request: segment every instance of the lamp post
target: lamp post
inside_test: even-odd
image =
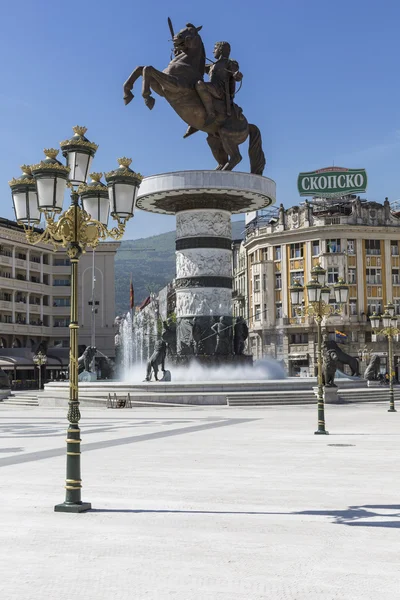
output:
[[[39,390],[43,389],[42,388],[41,381],[41,375],[42,373],[41,369],[42,365],[45,365],[47,361],[47,356],[40,351],[35,355],[33,356],[33,360],[34,364],[38,367],[39,381]]]
[[[324,403],[322,372],[322,322],[325,317],[336,314],[341,314],[348,297],[348,285],[341,279],[331,288],[325,284],[325,278],[326,272],[318,263],[311,271],[311,281],[305,286],[307,294],[307,305],[302,305],[304,301],[304,288],[299,282],[295,282],[293,286],[290,288],[291,302],[300,316],[306,315],[313,317],[317,325],[317,357],[318,375],[317,379],[318,383],[318,428],[315,434],[328,434],[325,428]],[[338,310],[329,303],[332,290],[334,292],[336,303],[339,304]]]
[[[89,247],[95,248],[100,241],[110,237],[117,240],[123,236],[126,222],[133,216],[137,192],[143,176],[130,170],[131,159],[118,158],[119,168],[105,175],[107,186],[100,181],[101,174],[92,174],[93,183],[86,184],[92,160],[98,147],[85,137],[86,128],[75,126],[73,138],[60,143],[62,154],[66,159],[67,165],[57,160],[58,150],[48,149],[44,151],[46,158],[32,167],[22,166],[23,176],[10,182],[17,222],[23,226],[27,240],[30,244],[47,243],[52,244],[54,248],[64,247],[70,259],[71,267],[70,351],[69,372],[69,405],[68,414],[65,501],[55,506],[55,511],[80,513],[91,509],[91,503],[81,501],[81,492],[80,431],[79,424],[80,418],[78,388],[78,265],[81,254]],[[71,189],[71,204],[63,213],[64,192],[67,186]],[[110,231],[107,227],[110,209],[112,217],[118,222]],[[43,216],[46,225],[43,230],[35,229]]]
[[[382,335],[388,338],[388,359],[389,381],[389,407],[388,412],[397,412],[395,408],[394,397],[393,379],[394,375],[393,360],[393,336],[399,334],[400,330],[398,327],[397,317],[395,315],[395,307],[390,301],[384,308],[384,312],[381,316],[374,313],[370,318],[371,326],[375,335]],[[382,321],[383,327],[384,328],[380,329]]]

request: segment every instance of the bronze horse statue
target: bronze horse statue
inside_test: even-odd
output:
[[[196,89],[196,84],[203,81],[206,68],[205,63],[206,59],[204,46],[199,33],[200,27],[189,24],[173,37],[174,57],[164,71],[160,71],[151,66],[137,66],[123,86],[125,105],[134,97],[131,91],[136,80],[141,76],[143,77],[142,94],[146,105],[150,110],[154,107],[155,99],[151,94],[152,90],[166,99],[180,117],[195,130],[201,130],[208,134],[207,141],[214,157],[218,162],[217,170],[231,170],[243,159],[238,148],[250,136],[249,151],[251,173],[262,175],[266,162],[262,147],[261,135],[257,126],[248,123],[240,108],[235,105],[230,109],[225,99],[213,98],[213,105],[216,116],[215,120],[209,125],[204,105]]]

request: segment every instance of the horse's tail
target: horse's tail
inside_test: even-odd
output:
[[[259,175],[262,175],[266,162],[265,156],[262,147],[262,142],[261,135],[260,131],[257,126],[253,124],[249,124],[249,136],[250,134],[249,152],[248,150],[250,161],[251,173]]]

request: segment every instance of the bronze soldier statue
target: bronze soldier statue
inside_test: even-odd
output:
[[[133,98],[132,88],[139,77],[143,77],[142,96],[147,107],[153,109],[155,102],[152,91],[166,99],[182,120],[191,126],[185,136],[198,130],[207,133],[207,142],[217,163],[216,169],[230,171],[243,160],[238,147],[249,138],[249,149],[250,169],[253,174],[262,175],[266,161],[262,146],[261,134],[257,126],[248,122],[241,110],[232,102],[235,92],[235,83],[242,79],[238,64],[229,58],[230,48],[226,42],[216,44],[215,55],[216,63],[206,67],[206,58],[205,49],[199,32],[201,28],[188,23],[185,28],[175,34],[169,19],[174,51],[174,56],[167,67],[162,72],[150,65],[136,67],[124,84],[124,103],[129,104]],[[204,83],[203,79],[206,71],[210,77],[210,82]]]
[[[242,316],[238,316],[236,319],[236,322],[234,326],[234,353],[237,355],[241,355],[244,353],[245,343],[248,337],[248,329],[247,325]]]
[[[224,316],[219,317],[219,321],[211,326],[212,331],[216,334],[217,337],[215,349],[215,355],[228,355],[232,354],[231,342],[230,329],[230,325],[226,323]]]
[[[243,111],[233,103],[236,91],[236,82],[240,82],[243,76],[239,69],[239,65],[237,61],[229,58],[231,50],[230,44],[225,41],[215,42],[213,53],[217,62],[205,65],[205,72],[209,75],[210,81],[206,82],[200,80],[196,83],[195,88],[201,100],[206,112],[207,117],[203,127],[206,127],[213,124],[217,117],[214,106],[214,99],[223,100],[225,105],[225,111],[226,117],[230,117],[232,113],[232,107],[236,108],[236,115],[239,119]],[[198,131],[195,127],[189,126],[183,138],[185,138]]]

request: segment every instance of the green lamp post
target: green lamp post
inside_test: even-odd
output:
[[[314,318],[317,326],[317,374],[318,394],[317,398],[318,404],[318,427],[314,434],[329,434],[325,427],[324,400],[322,370],[322,323],[323,319],[331,315],[342,313],[343,306],[347,303],[348,293],[348,285],[341,279],[332,287],[327,286],[325,283],[326,272],[319,263],[311,271],[311,280],[305,285],[308,303],[306,306],[302,305],[303,300],[304,288],[297,282],[290,288],[291,300],[292,305],[296,308],[296,312],[301,316],[307,315]],[[338,309],[330,304],[330,298],[333,291],[335,300],[339,307]]]
[[[133,216],[137,191],[143,177],[129,168],[131,160],[126,158],[118,159],[119,168],[106,174],[107,187],[100,182],[101,174],[92,174],[93,183],[86,184],[92,161],[98,146],[85,137],[86,127],[75,126],[73,138],[60,143],[67,165],[57,159],[58,151],[54,149],[45,150],[45,159],[30,168],[23,166],[23,175],[10,183],[17,222],[23,226],[28,242],[32,244],[49,243],[55,248],[64,247],[70,259],[71,265],[70,359],[69,368],[69,405],[68,414],[65,501],[55,506],[55,511],[78,513],[90,510],[90,502],[82,502],[81,495],[82,486],[81,473],[81,439],[79,423],[81,417],[79,407],[78,384],[78,265],[80,256],[89,247],[95,248],[101,240],[111,237],[118,240],[123,236],[126,222]],[[71,204],[63,213],[64,195],[67,185],[71,190]],[[110,208],[117,225],[111,229],[106,228]],[[44,230],[33,227],[39,224],[42,217],[44,221]]]

